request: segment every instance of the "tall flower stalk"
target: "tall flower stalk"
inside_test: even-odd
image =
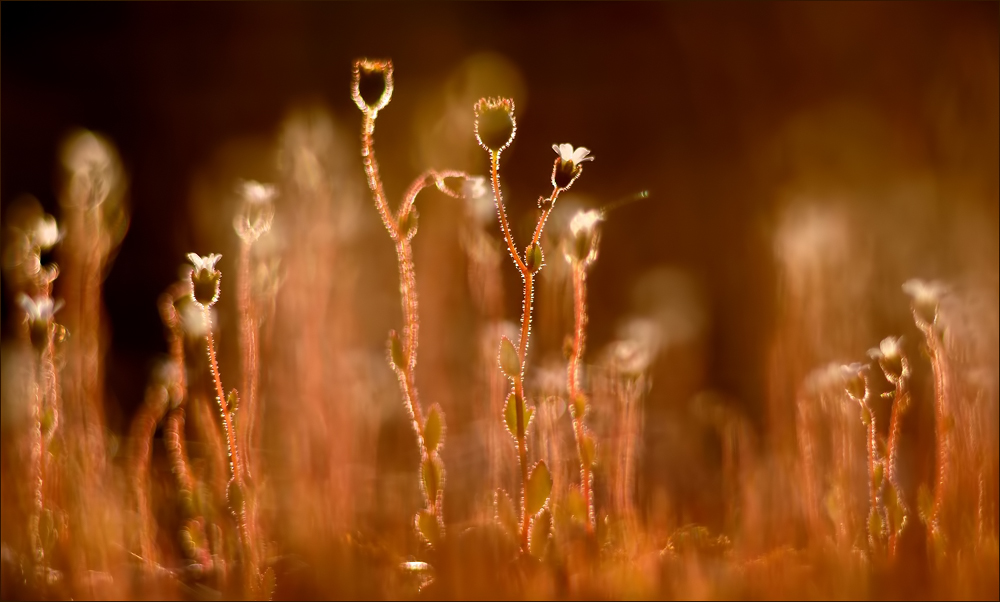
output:
[[[550,525],[551,519],[542,515],[552,489],[551,474],[542,460],[529,470],[527,455],[526,433],[533,410],[527,407],[524,389],[524,379],[534,296],[534,277],[544,265],[544,255],[539,242],[549,216],[560,193],[568,189],[582,172],[582,161],[593,160],[586,148],[575,149],[567,143],[554,148],[558,155],[553,167],[551,181],[553,188],[550,196],[540,198],[538,204],[540,211],[533,235],[522,256],[518,251],[509,225],[499,180],[499,163],[501,154],[512,142],[516,134],[513,100],[504,98],[484,99],[475,104],[475,134],[480,146],[490,154],[491,179],[501,230],[510,255],[524,282],[520,336],[516,351],[510,339],[502,336],[498,359],[501,368],[512,382],[514,390],[508,398],[505,414],[509,429],[516,440],[521,476],[520,544],[523,552],[531,552],[532,524]]]
[[[593,534],[595,526],[595,513],[592,493],[593,479],[593,466],[596,456],[596,443],[583,422],[588,406],[588,399],[581,386],[580,376],[588,318],[586,300],[587,270],[597,258],[599,235],[597,224],[602,219],[602,212],[595,210],[578,212],[570,222],[570,237],[564,254],[571,265],[574,315],[574,326],[572,348],[567,369],[567,387],[570,411],[580,466],[581,491],[587,514],[586,525],[587,532]]]
[[[406,191],[402,202],[394,214],[389,207],[380,176],[374,149],[374,127],[379,112],[389,103],[393,90],[393,68],[391,60],[360,59],[353,65],[352,98],[363,114],[361,143],[364,168],[376,208],[395,247],[398,265],[404,326],[401,339],[397,331],[390,331],[389,350],[390,363],[396,373],[406,409],[411,419],[421,452],[420,479],[426,507],[415,515],[415,528],[423,540],[430,545],[436,544],[444,535],[443,506],[444,467],[440,455],[445,433],[444,415],[438,404],[432,405],[424,419],[415,382],[419,324],[418,298],[411,240],[416,233],[419,215],[414,205],[417,195],[424,189],[432,185],[445,194],[456,198],[461,197],[444,183],[447,178],[467,178],[463,172],[429,170],[417,178]]]

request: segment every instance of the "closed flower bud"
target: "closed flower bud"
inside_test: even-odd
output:
[[[493,152],[500,152],[509,146],[516,134],[516,121],[514,115],[514,103],[511,99],[499,98],[484,99],[479,100],[474,108],[475,118],[475,134],[478,142],[484,149]]]
[[[375,114],[389,103],[393,89],[393,66],[391,60],[376,60],[362,59],[354,62],[352,86],[352,96],[357,106],[364,112],[374,117]]]

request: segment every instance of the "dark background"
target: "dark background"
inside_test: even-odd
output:
[[[413,156],[417,97],[442,83],[464,58],[486,50],[502,55],[521,72],[528,98],[519,108],[518,137],[504,169],[516,214],[532,208],[534,196],[545,192],[553,142],[567,141],[592,148],[596,157],[578,186],[594,199],[607,200],[645,188],[653,198],[621,209],[605,229],[602,257],[592,277],[594,348],[610,340],[636,274],[654,265],[673,264],[693,275],[704,291],[711,322],[707,383],[758,408],[767,394],[767,352],[776,317],[776,279],[770,235],[788,183],[838,181],[867,190],[862,202],[878,203],[882,180],[900,181],[915,173],[973,182],[961,202],[976,209],[996,233],[998,190],[998,3],[455,3],[4,3],[2,14],[2,144],[0,148],[0,196],[5,206],[18,194],[31,193],[56,215],[58,143],[70,128],[80,126],[104,133],[117,145],[130,178],[131,227],[105,285],[113,335],[112,386],[125,406],[138,401],[149,358],[165,349],[154,300],[174,277],[185,252],[213,250],[188,227],[193,174],[232,138],[273,135],[290,107],[302,100],[324,101],[350,137],[358,134],[361,119],[349,96],[350,61],[359,56],[393,57],[397,90],[379,125],[382,169],[392,197],[423,167]],[[968,257],[950,238],[925,244],[920,258],[935,276],[954,274]],[[839,122],[824,123],[824,106],[856,106],[873,120],[859,123],[838,143]],[[821,134],[797,146],[788,124],[808,114]],[[930,201],[946,224],[957,199],[940,195]],[[516,275],[510,270],[508,316],[518,311]],[[386,277],[386,295],[394,295],[391,269]],[[985,257],[995,246],[971,251]],[[885,289],[898,295],[898,281]]]

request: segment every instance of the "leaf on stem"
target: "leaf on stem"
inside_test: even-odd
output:
[[[505,374],[510,378],[515,381],[520,378],[521,370],[520,360],[516,350],[512,342],[506,336],[502,336],[501,341],[498,358],[500,367]]]
[[[540,461],[533,467],[525,487],[526,516],[533,516],[539,512],[545,505],[549,498],[553,483],[552,477],[544,461]]]
[[[552,531],[552,519],[550,511],[546,508],[541,511],[538,515],[532,518],[529,533],[529,550],[532,556],[538,559],[542,559],[546,552]]]
[[[518,438],[517,430],[516,405],[517,401],[521,403],[524,425],[524,434],[526,435],[534,413],[534,408],[528,408],[525,404],[523,398],[518,400],[516,393],[512,393],[508,396],[504,411],[505,424],[509,432],[516,442]]]
[[[443,442],[445,434],[445,427],[444,416],[438,404],[433,404],[430,409],[424,425],[423,434],[425,446],[429,453],[437,451],[439,447]]]
[[[513,502],[507,492],[501,488],[497,488],[494,498],[495,519],[500,527],[504,529],[510,536],[516,537],[518,533],[518,520],[516,510]]]
[[[425,456],[421,465],[421,480],[427,500],[432,504],[436,501],[439,491],[443,488],[444,474],[444,469],[443,464],[439,458],[435,456]]]
[[[440,526],[436,517],[430,510],[423,509],[416,514],[414,523],[416,531],[422,540],[430,546],[434,546],[439,543],[441,534],[440,530]]]

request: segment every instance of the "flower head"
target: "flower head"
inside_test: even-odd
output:
[[[393,89],[393,67],[391,59],[382,60],[360,59],[353,62],[352,97],[358,107],[366,114],[373,118],[377,115],[378,111],[385,107],[390,101]]]
[[[190,252],[187,256],[195,268],[190,273],[193,301],[204,307],[210,307],[216,303],[221,293],[221,272],[215,267],[222,256],[214,253],[204,257]]]
[[[54,315],[63,305],[62,300],[55,301],[47,295],[33,298],[22,293],[18,297],[17,301],[25,313],[25,318],[28,326],[31,343],[38,350],[42,350],[48,343],[48,336]]]
[[[60,240],[61,236],[56,219],[51,215],[45,214],[38,217],[33,228],[30,229],[28,233],[31,245],[36,248],[43,251],[50,249]]]
[[[571,236],[564,249],[567,260],[571,263],[579,261],[586,265],[593,262],[597,257],[599,234],[597,225],[604,217],[600,210],[592,209],[585,211],[578,211],[570,221],[569,228]]]
[[[564,190],[569,188],[582,171],[582,161],[592,161],[595,157],[589,156],[590,150],[584,147],[574,149],[571,144],[565,144],[553,145],[553,150],[559,155],[554,164],[552,176],[553,186]]]
[[[503,98],[481,98],[474,107],[475,121],[475,136],[481,147],[488,151],[499,153],[510,145],[516,134],[516,121],[514,115],[514,100]]]
[[[926,325],[932,325],[936,323],[941,300],[947,293],[948,289],[943,283],[936,281],[926,281],[918,279],[911,279],[902,285],[902,290],[912,298],[911,302],[914,315],[919,321]]]
[[[277,197],[277,191],[275,186],[248,180],[239,182],[237,186],[237,193],[243,198],[243,205],[234,219],[234,228],[245,243],[252,244],[262,235],[270,230],[274,215],[273,199]]]
[[[861,363],[853,363],[841,366],[841,372],[846,392],[851,399],[860,403],[865,403],[868,395],[868,390],[866,377],[869,365]]]
[[[891,383],[897,384],[900,378],[908,374],[908,365],[902,350],[902,338],[891,336],[885,338],[880,342],[879,347],[869,350],[868,355],[874,360],[878,362],[886,377]]]

